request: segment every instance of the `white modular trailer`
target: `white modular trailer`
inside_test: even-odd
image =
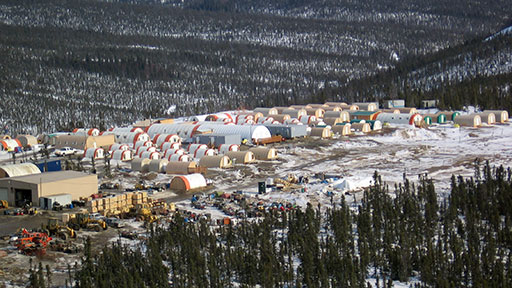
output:
[[[398,114],[392,113],[379,113],[376,118],[376,120],[381,121],[381,123],[399,124],[409,125],[413,125],[420,126],[423,119],[423,117],[419,114],[408,114],[402,113]]]

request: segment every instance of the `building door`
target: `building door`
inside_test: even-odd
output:
[[[15,206],[16,206],[20,207],[26,205],[24,204],[28,204],[32,205],[32,191],[28,189],[15,189]]]

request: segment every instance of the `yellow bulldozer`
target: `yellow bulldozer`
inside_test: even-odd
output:
[[[64,240],[67,240],[69,236],[69,238],[76,238],[77,236],[76,231],[73,229],[61,223],[58,219],[53,218],[49,218],[48,221],[47,225],[42,228],[47,231],[48,236],[58,237]]]
[[[154,222],[158,220],[157,216],[152,214],[151,208],[150,205],[145,203],[146,204],[137,204],[134,208],[130,208],[129,212],[125,214],[125,218],[131,218],[135,217],[137,221],[144,221],[146,225]]]
[[[102,230],[106,230],[108,227],[105,221],[104,221],[100,219],[92,219],[90,218],[88,213],[77,213],[74,217],[69,220],[68,225],[71,229],[78,230],[82,228],[99,232]]]

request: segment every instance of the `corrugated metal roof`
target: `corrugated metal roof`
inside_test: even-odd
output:
[[[29,183],[34,184],[47,183],[71,179],[81,178],[89,176],[93,174],[88,174],[80,172],[68,170],[69,171],[62,171],[41,173],[37,174],[22,176],[8,178],[4,178],[0,179],[0,183],[7,181],[15,181]]]

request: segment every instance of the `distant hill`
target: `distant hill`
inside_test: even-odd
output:
[[[0,91],[2,98],[0,105],[0,126],[8,125],[12,133],[34,133],[69,129],[79,126],[104,127],[129,123],[139,118],[164,116],[167,110],[170,117],[245,107],[285,105],[330,97],[333,89],[352,87],[353,92],[347,93],[352,99],[388,95],[379,90],[369,93],[357,89],[358,79],[369,79],[393,68],[413,65],[409,59],[427,59],[439,51],[491,35],[512,15],[512,8],[503,1],[490,1],[468,5],[466,1],[419,0],[396,3],[392,1],[241,1],[236,0],[214,1],[104,1],[52,0],[41,2],[25,0],[7,0],[0,3]]]

